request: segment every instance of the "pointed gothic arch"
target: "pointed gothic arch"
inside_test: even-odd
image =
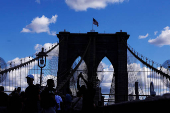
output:
[[[101,92],[105,94],[115,94],[115,79],[114,68],[112,64],[109,59],[105,56],[100,62],[97,69],[97,76],[100,81]],[[114,102],[115,100],[115,95],[111,95],[109,96],[105,96],[106,100],[107,98],[109,103],[107,104],[114,104],[113,100]],[[100,69],[103,68],[103,70]]]
[[[127,65],[127,41],[130,35],[129,35],[125,32],[120,31],[122,32],[117,32],[114,34],[104,34],[96,32],[78,33],[62,32],[58,32],[60,33],[56,35],[59,39],[60,46],[59,53],[58,71],[57,75],[61,76],[60,79],[57,79],[57,85],[58,85],[62,84],[63,80],[69,75],[69,71],[67,74],[62,74],[67,70],[69,70],[72,65],[72,64],[77,57],[77,55],[82,56],[83,56],[84,53],[87,47],[89,47],[84,56],[84,61],[86,62],[88,70],[88,81],[91,80],[96,80],[96,78],[94,78],[98,75],[96,74],[97,68],[98,65],[104,56],[108,56],[107,57],[113,65],[115,74],[115,95],[116,93],[115,99],[116,103],[122,102],[128,100],[127,96],[128,94],[128,86]],[[62,89],[62,91],[65,95],[66,91],[66,90],[69,86],[69,84],[66,84]],[[122,98],[122,95],[126,95],[124,96]]]
[[[88,70],[87,71],[87,66],[84,60],[83,59],[80,65],[73,75],[70,80],[70,89],[72,92],[73,96],[76,96],[77,90],[77,78],[80,73],[81,72],[82,72],[85,79],[87,80],[88,78],[87,74]],[[74,69],[78,62],[80,61],[81,57],[82,56],[78,56],[73,63],[71,67],[71,69]],[[80,84],[80,86],[85,84],[81,79]]]

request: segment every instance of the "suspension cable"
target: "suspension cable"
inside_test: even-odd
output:
[[[59,85],[61,86],[57,86],[57,89],[58,91],[62,89],[70,79],[75,71],[77,70],[81,63],[84,58],[84,57],[86,54],[91,42],[91,37],[90,40],[83,55],[81,58],[81,59],[74,69],[72,70],[71,71],[71,72],[68,76],[63,82],[64,83]]]
[[[33,59],[26,62],[22,63],[19,65],[12,67],[9,68],[4,70],[0,71],[0,75],[1,74],[12,71],[13,70],[19,68],[28,64],[35,61],[40,57],[38,55],[37,57]],[[45,53],[47,54],[59,45],[59,43],[46,52]],[[64,39],[64,38],[59,42],[61,43]]]

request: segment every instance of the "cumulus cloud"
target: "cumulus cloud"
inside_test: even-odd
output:
[[[16,69],[7,73],[7,76],[5,80],[1,83],[0,84],[1,85],[5,86],[4,89],[5,87],[5,91],[13,91],[15,88],[20,87],[21,87],[21,91],[25,91],[25,89],[28,85],[25,77],[29,74],[30,70],[33,69],[34,66],[37,65],[37,61],[33,62],[35,63],[30,63],[29,65],[22,67],[18,69]],[[20,65],[21,63],[21,59],[22,61],[22,62],[26,62],[30,60],[31,58],[32,60],[32,57],[18,58],[18,57],[12,60],[7,62],[8,64],[12,62],[13,62],[11,66],[14,67],[12,66]],[[36,81],[37,78],[36,75],[35,77],[34,75]]]
[[[143,39],[148,37],[149,34],[147,33],[145,36],[141,35],[139,35],[139,39]]]
[[[104,8],[109,4],[117,3],[121,3],[125,1],[129,1],[127,0],[65,0],[66,4],[71,8],[77,11],[85,11],[89,8],[98,9]]]
[[[114,71],[114,69],[112,65],[107,65],[103,62],[101,61],[98,67],[98,71],[99,69],[104,72],[97,72],[97,77],[98,75],[99,80],[101,80],[100,86],[102,91],[102,93],[106,93],[106,94],[110,93],[110,90],[113,77]],[[100,66],[101,65],[103,66]]]
[[[36,51],[36,53],[40,52],[43,46],[44,48],[44,50],[47,51],[56,45],[58,44],[56,43],[45,43],[44,45],[38,44],[36,44],[34,48]],[[54,56],[58,57],[59,51],[59,46],[57,47],[47,54],[48,55],[47,59],[50,59]]]
[[[5,87],[5,91],[12,91],[16,88],[20,86],[22,91],[25,91],[25,89],[28,85],[25,77],[29,74],[33,74],[34,76],[34,84],[39,84],[40,82],[40,76],[39,71],[35,71],[35,67],[38,68],[37,65],[38,64],[36,60],[35,62],[31,63],[28,65],[22,67],[18,69],[16,69],[7,73],[6,79],[2,82],[1,81],[0,85],[3,85]],[[25,62],[26,62],[32,59],[33,59],[33,57],[29,57],[21,58],[17,57],[12,60],[7,62],[8,66],[7,68],[13,67],[21,64],[21,59],[23,64]],[[36,52],[36,53],[40,52],[42,47],[44,47],[44,49],[48,50],[58,43],[45,43],[44,45],[36,44],[34,48]],[[55,87],[56,85],[57,77],[53,75],[51,75],[51,71],[46,74],[44,73],[45,76],[43,76],[42,81],[42,85],[45,86],[46,86],[46,83],[47,79],[52,78],[55,82]],[[58,52],[59,47],[57,47],[48,54],[50,56],[48,57],[47,58],[47,63],[52,57],[53,56],[58,56]],[[48,69],[48,64],[45,68],[47,67]]]
[[[155,44],[154,45],[162,47],[162,46],[166,45],[170,45],[170,30],[169,26],[168,26],[163,29],[165,30],[162,30],[161,34],[154,39],[151,39],[147,41],[151,44]]]
[[[55,15],[50,18],[52,19],[45,17],[43,14],[42,17],[37,17],[33,19],[31,23],[24,28],[23,28],[21,32],[28,33],[40,33],[45,32],[49,34],[50,35],[56,36],[56,32],[54,31],[50,31],[49,25],[53,23],[53,24],[56,23],[56,22],[58,15]]]

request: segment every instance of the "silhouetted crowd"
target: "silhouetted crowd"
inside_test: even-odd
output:
[[[25,89],[25,93],[23,90],[21,93],[21,87],[16,88],[13,92],[8,95],[4,92],[4,87],[0,85],[0,113],[82,113],[93,112],[94,108],[95,108],[93,100],[94,100],[95,92],[92,82],[90,82],[86,81],[82,75],[82,73],[80,73],[78,77],[77,84],[77,88],[78,90],[76,98],[75,96],[74,98],[69,87],[67,91],[66,95],[60,95],[60,93],[56,91],[53,79],[48,79],[47,82],[47,86],[41,90],[41,86],[38,84],[34,85],[33,83],[34,79],[34,75],[29,75],[26,77],[28,85],[29,86]],[[84,85],[83,84],[80,88],[79,81],[80,78],[82,78],[86,84],[86,86]]]

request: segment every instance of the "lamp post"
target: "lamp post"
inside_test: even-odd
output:
[[[48,55],[44,52],[44,48],[41,49],[43,50],[36,55],[38,58],[38,65],[41,69],[40,80],[40,87],[42,83],[42,67],[43,69],[46,65],[46,58]],[[45,63],[44,61],[45,59]]]

